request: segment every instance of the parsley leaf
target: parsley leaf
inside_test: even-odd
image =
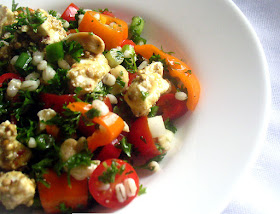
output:
[[[139,187],[138,196],[142,195],[146,193],[146,189],[148,188],[144,187],[143,187],[142,183]]]
[[[58,68],[55,75],[52,79],[48,81],[48,84],[43,86],[42,91],[46,92],[47,93],[51,93],[60,95],[66,93],[68,89],[68,81],[69,79],[66,74],[67,74],[67,70],[65,69]]]
[[[18,3],[15,3],[15,0],[12,0],[12,11],[16,11],[18,6]]]
[[[178,132],[177,131],[177,129],[170,120],[171,119],[166,119],[164,122],[165,128],[169,130],[174,133]]]
[[[77,29],[78,27],[79,14],[80,15],[86,14],[85,13],[86,11],[84,9],[80,8],[75,15],[75,20],[74,21],[70,21],[69,24],[70,24],[69,29]]]
[[[107,183],[113,183],[117,174],[122,174],[125,169],[125,165],[120,166],[118,169],[119,165],[115,160],[112,160],[111,166],[108,166],[105,161],[104,163],[103,163],[106,170],[107,171],[104,171],[102,175],[98,176],[98,180],[106,184]]]
[[[123,137],[120,142],[120,147],[125,154],[129,157],[131,157],[131,154],[132,144],[131,144],[127,142],[127,138],[125,137]]]
[[[152,171],[154,170],[149,167],[149,163],[151,163],[153,161],[158,162],[162,161],[166,154],[167,153],[163,153],[163,154],[158,155],[150,159],[144,164],[139,166],[136,166],[133,168],[138,169],[147,169],[151,171]]]
[[[60,161],[56,163],[55,167],[54,167],[58,175],[60,175],[62,170],[65,168],[67,168],[67,178],[69,186],[71,186],[70,175],[70,173],[71,169],[72,169],[79,166],[90,166],[92,162],[91,159],[93,155],[89,150],[85,150],[72,156],[65,162]]]
[[[118,76],[116,79],[116,83],[122,87],[123,89],[125,86],[125,82],[122,80],[123,79]]]
[[[65,107],[64,106],[65,111],[63,111],[62,115],[57,114],[51,119],[45,122],[48,125],[56,125],[59,127],[60,127],[61,136],[63,136],[63,138],[62,140],[66,139],[72,136],[72,134],[75,134],[77,130],[78,125],[81,115],[81,113],[72,111],[69,108]]]
[[[66,203],[60,203],[57,208],[61,211],[60,212],[64,213],[71,214],[73,211],[71,207],[68,207],[64,204]]]
[[[92,118],[96,117],[100,116],[100,111],[97,109],[93,108],[89,110],[85,113],[85,114],[88,119],[94,119]]]
[[[149,92],[145,91],[140,91],[142,96],[142,98],[141,96],[142,100],[144,100],[149,96]]]
[[[153,106],[153,108],[152,106],[148,115],[148,117],[152,117],[156,116],[159,108],[159,106]]]
[[[154,54],[150,57],[149,62],[149,63],[156,62],[161,62],[163,64],[164,70],[168,71],[166,70],[168,70],[168,66],[165,59],[162,59],[160,55],[158,54],[156,54],[158,55]]]
[[[72,40],[74,41],[65,41],[63,42],[63,46],[64,52],[68,54],[74,59],[78,62],[80,61],[80,57],[83,56],[84,52],[83,52],[84,50],[81,44],[76,41]]]
[[[123,65],[126,69],[128,72],[133,73],[137,72],[138,69],[137,68],[136,62],[135,57],[136,59],[136,53],[134,52],[131,56],[130,58],[125,58],[121,65]]]

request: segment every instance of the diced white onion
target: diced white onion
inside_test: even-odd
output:
[[[162,116],[156,116],[154,117],[148,118],[148,125],[153,138],[156,138],[161,136],[165,134],[166,132],[166,131],[163,120]]]

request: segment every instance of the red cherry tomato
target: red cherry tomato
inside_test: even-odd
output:
[[[174,94],[170,93],[168,94],[166,94],[162,95],[156,104],[159,108],[158,112],[161,113],[162,113],[163,120],[165,120],[169,118],[171,120],[173,120],[180,117],[186,113],[187,111],[186,101],[181,101],[176,99]]]
[[[18,79],[22,81],[25,79],[23,78],[19,75],[14,73],[6,73],[0,76],[0,87],[2,87],[3,83],[8,80],[13,79]]]
[[[112,113],[113,109],[112,105],[109,98],[109,97],[106,96],[103,101],[108,107],[110,112],[111,111]]]
[[[128,87],[132,82],[137,76],[137,73],[129,73],[129,78]]]
[[[70,21],[75,21],[75,15],[79,9],[80,8],[73,3],[71,3],[66,9],[61,16],[63,19],[69,22]]]
[[[83,135],[87,137],[91,136],[96,129],[95,126],[95,124],[91,125],[87,125],[84,121],[83,118],[79,120],[78,129],[82,134]]]
[[[89,180],[89,190],[94,199],[100,204],[106,207],[115,209],[116,208],[120,208],[126,205],[132,201],[137,195],[139,190],[139,179],[137,174],[132,166],[126,162],[122,160],[118,159],[109,159],[102,162],[94,171],[91,176]],[[122,185],[126,186],[125,184],[127,180],[125,179],[133,179],[135,185],[132,189],[136,188],[133,195],[128,195],[127,192],[123,198],[124,200],[120,202],[119,196],[116,185],[120,186]],[[105,184],[104,179],[109,180]],[[114,178],[111,180],[108,178]],[[126,187],[126,193],[128,190]]]
[[[97,156],[96,159],[103,161],[109,159],[115,158],[119,158],[120,155],[122,150],[121,149],[116,147],[116,145],[120,144],[120,142],[124,136],[123,134],[120,134],[117,139],[113,140],[111,144],[108,144],[103,147],[100,152]]]
[[[121,43],[121,47],[123,47],[125,45],[132,45],[134,47],[136,45],[132,40],[127,39],[123,40],[123,42]]]
[[[96,159],[102,161],[113,158],[119,158],[119,157],[121,153],[121,149],[120,149],[116,147],[115,148],[115,144],[119,141],[116,139],[110,144],[105,145],[97,156]]]
[[[135,120],[132,124],[130,128],[130,131],[128,135],[128,142],[134,145],[134,146],[141,155],[147,157],[147,158],[151,158],[161,154],[159,150],[157,148],[152,137],[148,124],[148,121],[146,116],[142,116]]]
[[[57,112],[60,113],[64,111],[63,106],[64,104],[68,104],[71,102],[75,102],[75,100],[74,95],[69,94],[67,95],[59,95],[47,93],[42,93],[40,97],[42,102],[44,102],[45,103],[44,108],[51,108]]]
[[[116,16],[111,12],[107,11],[103,11],[102,14],[110,16],[114,18]]]

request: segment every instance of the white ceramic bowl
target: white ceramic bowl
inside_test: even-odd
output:
[[[270,99],[270,87],[268,79],[268,71],[264,54],[256,35],[248,22],[238,8],[230,0],[171,0],[140,0],[97,0],[93,1],[73,0],[80,8],[109,8],[118,16],[128,21],[135,15],[141,15],[146,21],[144,36],[148,42],[169,51],[174,51],[176,56],[188,63],[201,82],[201,97],[195,112],[189,113],[178,122],[178,130],[176,144],[161,164],[162,170],[154,175],[144,177],[141,181],[147,189],[147,194],[140,196],[126,207],[116,212],[121,213],[169,213],[173,212],[180,213],[202,214],[219,213],[226,205],[230,198],[230,194],[247,167],[255,158],[264,138],[267,122]],[[72,1],[66,0],[62,1],[50,0],[45,1],[21,0],[20,5],[35,8],[53,9],[62,12]],[[1,0],[2,4],[11,6],[11,0]],[[98,210],[102,212],[110,212],[107,210]]]

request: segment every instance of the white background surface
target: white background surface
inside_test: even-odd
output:
[[[221,214],[280,214],[280,208],[280,131],[280,74],[279,76],[280,68],[280,0],[233,0],[236,5],[240,8],[251,24],[256,32],[262,44],[268,63],[270,75],[272,91],[272,98],[271,115],[265,144],[255,164],[251,167],[246,175],[242,180],[231,201],[227,208]]]

